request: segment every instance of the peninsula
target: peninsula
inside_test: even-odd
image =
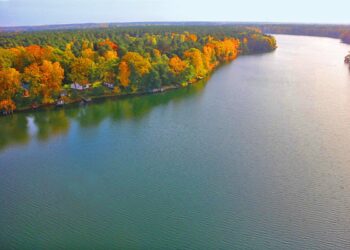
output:
[[[206,77],[220,65],[230,62],[240,55],[269,52],[276,48],[276,42],[273,36],[263,34],[260,29],[251,27],[219,26],[169,26],[151,25],[149,26],[117,27],[57,30],[22,31],[4,32],[0,33],[0,110],[2,114],[10,114],[15,111],[31,109],[52,105],[61,106],[76,102],[88,102],[95,98],[153,93],[186,86]]]

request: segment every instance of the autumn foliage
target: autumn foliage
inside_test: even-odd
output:
[[[127,63],[128,62],[122,61],[119,65],[119,79],[120,83],[123,87],[127,87],[129,85],[130,79],[129,81],[130,73],[131,75],[130,69]]]
[[[62,91],[73,83],[83,85],[95,86],[92,92],[87,94],[99,95],[108,92],[109,94],[134,93],[140,91],[147,91],[168,85],[193,83],[211,73],[219,64],[228,62],[233,60],[241,53],[253,52],[252,48],[261,44],[269,43],[271,50],[275,48],[274,39],[254,30],[243,29],[239,32],[227,30],[211,34],[200,32],[196,33],[187,31],[179,32],[152,32],[148,33],[144,31],[124,32],[108,36],[92,31],[81,31],[77,37],[71,37],[72,33],[61,32],[57,38],[45,44],[33,44],[25,45],[33,34],[21,34],[12,40],[16,41],[21,36],[25,37],[22,43],[15,46],[8,46],[0,48],[0,110],[14,110],[18,106],[30,105],[30,103],[47,104],[57,101]],[[41,38],[34,41],[45,41],[48,37],[57,35],[54,32],[34,35]],[[236,38],[231,34],[237,34]],[[3,38],[0,37],[0,45]],[[108,89],[102,87],[108,85]],[[87,36],[78,37],[82,34]],[[70,40],[65,39],[70,36]]]
[[[169,65],[172,73],[176,75],[180,74],[182,72],[187,68],[188,64],[187,62],[182,60],[176,55],[169,60]]]
[[[10,99],[2,99],[4,100],[0,100],[0,110],[2,110],[6,112],[7,114],[7,112],[11,112],[16,109],[16,106],[14,102]]]
[[[16,69],[10,68],[6,69],[4,69],[0,71],[0,95],[1,107],[5,109],[6,110],[12,110],[16,107],[12,99],[20,89],[20,75],[19,73]]]
[[[43,103],[50,103],[54,101],[54,97],[58,94],[61,89],[62,81],[64,77],[64,71],[58,62],[53,63],[44,59],[43,64],[39,65],[36,63],[32,64],[25,68],[22,78],[29,84],[30,95],[37,96],[41,96],[43,99]]]

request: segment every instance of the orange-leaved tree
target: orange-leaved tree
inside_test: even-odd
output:
[[[16,69],[12,68],[8,68],[0,70],[0,99],[2,102],[2,108],[0,109],[4,109],[7,111],[11,111],[15,109],[15,105],[12,99],[18,92],[21,88],[20,79],[20,74]]]
[[[135,69],[136,73],[142,76],[148,73],[150,73],[149,72],[151,68],[151,64],[148,59],[143,57],[143,56],[136,52],[128,52],[123,56],[122,61],[127,62],[128,65],[133,67]]]
[[[45,60],[44,60],[42,65],[40,67],[42,74],[42,93],[44,98],[43,101],[45,103],[49,103],[53,101],[53,97],[58,94],[61,89],[62,83],[63,77],[64,79],[64,71],[58,62],[53,63],[49,61]]]
[[[128,65],[125,61],[122,61],[119,65],[119,80],[121,84],[123,87],[127,87],[129,85],[130,81],[129,76],[130,78],[131,71],[130,73],[130,69]]]
[[[169,60],[169,66],[171,71],[174,75],[178,75],[182,72],[187,68],[188,64],[187,62],[182,60],[176,55]]]
[[[238,39],[230,38],[226,38],[222,41],[213,41],[212,44],[214,45],[217,58],[221,61],[224,62],[228,62],[235,59],[238,55],[239,51],[240,42]]]
[[[195,70],[196,77],[202,77],[206,75],[207,71],[204,66],[202,55],[202,53],[199,49],[193,48],[184,52],[184,56],[188,59],[191,65],[193,65],[193,66]]]
[[[62,81],[64,77],[64,71],[59,62],[52,63],[51,61],[44,60],[41,66],[36,63],[34,63],[24,69],[23,80],[29,83],[30,92],[32,96],[41,96],[43,100],[41,101],[44,103],[51,103],[54,101],[54,97],[58,94],[61,89]]]

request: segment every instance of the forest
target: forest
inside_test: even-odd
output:
[[[281,34],[298,35],[313,36],[328,37],[341,39],[341,41],[345,43],[350,44],[350,25],[344,25],[310,24],[257,24],[255,25],[264,32],[272,34]]]
[[[0,32],[0,110],[4,115],[17,110],[39,107],[45,105],[61,105],[97,97],[158,92],[168,88],[186,86],[206,77],[216,68],[220,65],[232,61],[239,55],[269,52],[276,48],[276,42],[273,36],[265,35],[259,29],[251,27],[243,27],[217,26],[213,27],[193,26],[144,26],[140,27],[122,27],[87,29],[25,32]]]

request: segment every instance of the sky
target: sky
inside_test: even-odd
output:
[[[59,24],[84,23],[125,22],[154,21],[207,21],[272,22],[317,23],[341,23],[350,24],[350,0],[246,0],[137,0],[0,0],[0,26],[13,26]]]

